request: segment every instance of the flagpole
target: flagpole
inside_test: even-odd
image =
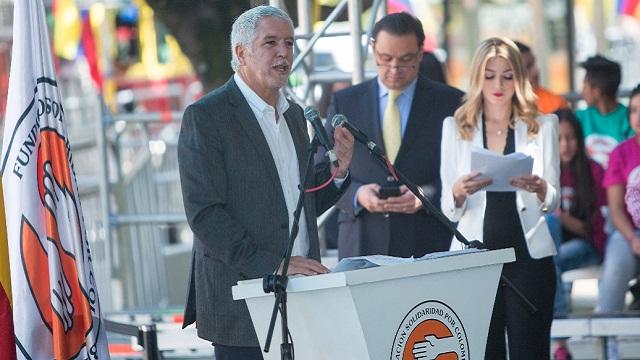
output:
[[[105,125],[106,119],[104,118],[111,115],[107,109],[103,97],[99,94],[97,95],[100,106],[100,114],[96,130],[96,143],[98,150],[100,161],[100,175],[99,183],[101,207],[101,216],[104,235],[103,237],[105,253],[105,261],[106,265],[104,268],[107,281],[107,286],[111,287],[113,279],[113,262],[112,264],[113,253],[111,225],[111,209],[109,196],[110,192],[107,146]],[[112,305],[113,303],[112,293],[106,300],[105,309],[114,310]]]

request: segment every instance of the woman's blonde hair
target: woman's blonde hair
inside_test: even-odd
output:
[[[478,115],[483,105],[482,89],[484,81],[486,67],[488,60],[497,57],[501,57],[508,61],[512,68],[515,82],[515,94],[512,100],[512,116],[509,127],[513,128],[515,124],[515,118],[518,117],[527,124],[529,136],[538,134],[539,124],[537,120],[538,110],[536,103],[536,97],[528,80],[519,50],[513,41],[503,37],[493,37],[483,41],[477,49],[473,59],[469,89],[460,108],[454,114],[461,137],[466,140],[471,140],[474,128],[477,127]]]

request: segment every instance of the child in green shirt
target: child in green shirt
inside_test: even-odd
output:
[[[633,135],[633,132],[627,120],[627,107],[617,102],[616,96],[621,79],[620,65],[600,55],[596,55],[587,59],[582,65],[586,70],[583,87],[582,95],[589,108],[575,112],[577,117],[584,131],[586,148],[592,158],[606,168],[609,154],[615,147],[619,143]]]

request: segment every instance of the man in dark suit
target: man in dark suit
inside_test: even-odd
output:
[[[298,184],[303,183],[306,188],[329,179],[332,172],[336,177],[332,184],[315,193],[306,193],[299,233],[295,240],[288,274],[313,275],[329,271],[320,264],[316,216],[333,205],[349,182],[347,175],[354,139],[345,129],[334,134],[339,167],[317,171],[312,165],[306,181],[302,181],[309,138],[302,110],[299,106],[288,102],[281,91],[287,80],[293,55],[293,24],[285,13],[275,7],[261,6],[247,11],[234,22],[231,37],[234,75],[227,83],[188,107],[184,114],[178,147],[179,168],[187,220],[194,234],[193,252],[188,296],[185,312],[184,327],[196,321],[198,336],[213,342],[216,360],[237,359],[263,359],[245,301],[233,301],[231,289],[239,280],[262,277],[280,267],[298,197]]]
[[[418,74],[422,55],[422,47],[425,36],[420,21],[407,13],[397,13],[385,16],[377,22],[373,30],[371,43],[379,75],[371,80],[335,93],[328,112],[328,119],[337,113],[345,115],[350,122],[367,134],[375,142],[384,148],[389,158],[399,170],[422,188],[438,210],[441,185],[439,176],[440,160],[440,144],[442,123],[446,116],[451,116],[460,104],[463,93],[456,89],[430,80]],[[448,250],[452,234],[423,210],[420,201],[404,186],[399,186],[400,195],[384,193],[383,187],[399,187],[389,180],[387,171],[382,168],[362,144],[355,144],[351,169],[351,184],[337,204],[340,211],[338,221],[339,225],[338,246],[340,258],[359,255],[382,254],[406,257],[423,255],[430,252]]]

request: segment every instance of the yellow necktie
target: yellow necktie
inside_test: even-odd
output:
[[[383,140],[387,156],[391,163],[394,163],[401,144],[401,124],[399,108],[396,103],[396,99],[401,93],[397,90],[388,90],[388,99],[383,119]]]

